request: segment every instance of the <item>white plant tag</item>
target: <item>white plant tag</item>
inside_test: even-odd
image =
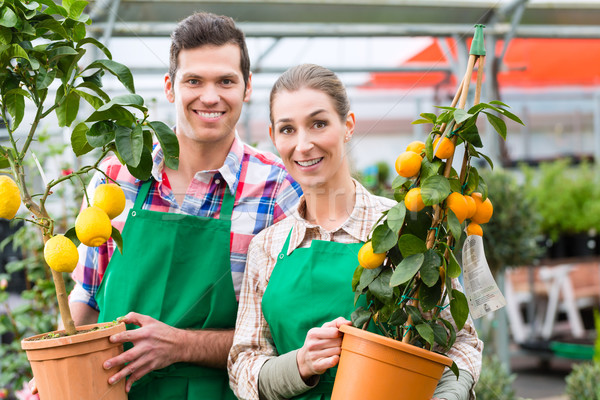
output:
[[[493,311],[500,309],[506,305],[506,300],[497,285],[490,270],[485,256],[482,237],[477,235],[469,235],[465,241],[462,251],[463,270],[464,280],[464,288],[472,318],[477,319]]]

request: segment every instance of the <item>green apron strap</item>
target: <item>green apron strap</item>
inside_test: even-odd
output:
[[[152,178],[148,180],[144,182],[143,182],[137,195],[136,198],[133,209],[137,210],[141,210],[143,206],[145,200],[148,194],[153,182]]]
[[[220,215],[219,219],[224,220],[231,220],[234,205],[235,201],[235,196],[232,195],[228,185],[225,182],[225,188],[223,198],[221,205]]]

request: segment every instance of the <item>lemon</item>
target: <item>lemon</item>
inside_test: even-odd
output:
[[[468,204],[463,195],[457,192],[453,192],[446,198],[446,204],[447,208],[451,209],[461,224],[466,218],[469,211]]]
[[[455,150],[455,146],[452,142],[448,137],[444,137],[438,147],[438,143],[440,138],[440,136],[433,141],[433,147],[435,152],[435,156],[441,159],[447,159],[453,156]]]
[[[56,235],[47,241],[44,247],[44,257],[48,265],[54,270],[60,272],[67,272],[69,273],[73,271],[78,263],[79,257],[77,249],[74,243],[68,238],[63,235]]]
[[[421,192],[421,188],[414,188],[409,190],[404,199],[405,205],[408,210],[413,212],[417,212],[423,209],[425,205],[422,199]]]
[[[421,164],[422,160],[421,156],[415,152],[411,151],[405,151],[399,155],[396,161],[395,166],[396,170],[399,175],[403,177],[410,178],[418,174],[421,168]]]
[[[12,178],[6,175],[0,175],[0,218],[11,219],[15,216],[20,206],[21,202],[20,194],[18,186]]]
[[[125,194],[119,185],[112,183],[99,185],[95,190],[92,202],[92,205],[98,207],[106,212],[106,213],[111,220],[121,214],[125,206]]]
[[[483,224],[488,222],[493,214],[493,205],[488,197],[485,201],[481,201],[483,197],[481,193],[475,192],[470,195],[475,200],[476,206],[476,211],[472,217],[470,218],[472,222],[479,224]]]
[[[359,251],[358,256],[359,265],[366,269],[373,269],[378,267],[382,264],[386,257],[386,253],[374,253],[371,240],[363,245]]]
[[[110,220],[107,214],[100,207],[92,206],[81,211],[76,220],[75,227],[76,235],[81,242],[87,246],[92,247],[96,247],[105,243],[112,234],[112,228]]]
[[[467,225],[466,232],[468,236],[473,235],[483,236],[483,232],[482,228],[479,224],[472,222]]]

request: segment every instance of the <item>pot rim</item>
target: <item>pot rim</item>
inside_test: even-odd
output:
[[[99,329],[83,333],[78,333],[74,335],[37,340],[35,340],[52,333],[56,333],[60,334],[65,332],[65,330],[58,330],[44,333],[32,336],[22,339],[21,346],[23,350],[31,350],[42,349],[50,347],[66,345],[84,342],[97,339],[103,338],[122,331],[126,331],[125,323],[122,322],[116,323],[112,322],[107,322],[92,324],[77,326],[77,330],[88,330],[97,327],[103,327],[109,325],[113,325],[103,329]]]
[[[349,334],[360,338],[366,340],[412,354],[413,355],[429,359],[449,367],[453,364],[453,360],[447,356],[412,345],[364,330],[348,325],[343,325],[338,329],[345,334]]]

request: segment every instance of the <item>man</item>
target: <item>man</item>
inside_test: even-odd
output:
[[[164,166],[162,150],[157,144],[153,153],[153,177],[147,182],[138,181],[113,157],[102,163],[103,171],[122,186],[127,198],[126,210],[112,223],[123,231],[124,253],[115,252],[113,240],[98,248],[80,247],[80,263],[73,275],[77,284],[69,298],[76,325],[112,320],[125,314],[124,322],[140,327],[110,337],[112,342],[133,343],[133,348],[105,362],[104,368],[125,366],[108,380],[112,383],[129,376],[126,386],[130,399],[218,399],[235,398],[229,389],[225,367],[232,340],[239,294],[249,242],[259,231],[292,213],[300,194],[300,189],[274,155],[257,151],[241,142],[235,130],[244,102],[248,101],[252,90],[248,53],[243,34],[230,18],[206,13],[197,13],[183,20],[172,34],[169,72],[165,77],[164,92],[176,111],[176,132],[180,148],[179,169],[172,170]],[[107,180],[103,174],[96,174],[91,183],[93,188]]]

